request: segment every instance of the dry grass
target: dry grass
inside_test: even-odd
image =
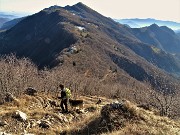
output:
[[[111,133],[101,134],[104,135],[138,135],[136,134],[143,135],[179,135],[180,133],[180,128],[176,126],[176,127],[173,125],[169,125],[163,124],[159,125],[160,123],[159,122],[156,124],[156,123],[154,125],[150,125],[145,123],[139,123],[129,124],[124,128],[120,129],[122,130],[116,131],[115,131]],[[157,124],[158,125],[159,126],[156,126]],[[156,122],[158,121],[155,121],[155,123]]]
[[[138,120],[134,121],[127,121],[126,125],[124,127],[117,131],[114,131],[110,133],[105,133],[101,135],[104,135],[142,135],[180,135],[180,123],[178,122],[176,122],[166,117],[162,117],[154,114],[154,112],[142,109],[143,108],[138,108],[135,104],[129,103],[131,102],[126,101],[125,106],[130,109],[128,109],[128,110],[133,113],[134,116],[138,118]]]
[[[76,130],[80,130],[85,127],[92,121],[93,121],[100,116],[100,115],[99,111],[95,111],[97,112],[90,113],[84,118],[80,121],[75,122],[62,129],[63,131],[70,132],[71,134],[71,132]]]
[[[92,75],[89,77],[85,77],[85,72],[79,73],[77,68],[71,68],[71,67],[67,70],[66,66],[59,67],[55,69],[49,70],[38,71],[36,67],[27,59],[23,59],[19,60],[13,56],[4,59],[0,59],[0,69],[1,93],[0,97],[3,99],[6,92],[12,92],[17,98],[13,102],[0,105],[0,114],[2,118],[15,125],[19,123],[11,118],[11,114],[17,110],[19,110],[27,114],[29,121],[33,119],[36,122],[47,117],[50,119],[54,119],[52,123],[50,128],[46,130],[39,128],[37,124],[33,127],[27,130],[28,132],[40,134],[41,133],[56,134],[65,131],[70,132],[81,128],[87,125],[91,122],[96,120],[100,115],[100,111],[103,105],[110,103],[114,100],[101,97],[102,95],[108,97],[115,97],[125,98],[129,100],[134,101],[138,103],[147,103],[152,100],[156,106],[159,102],[151,98],[153,97],[149,93],[149,88],[147,89],[145,84],[140,85],[133,79],[128,79],[125,75],[119,84],[116,79],[111,82],[108,77],[102,82],[103,76],[108,73],[106,72],[99,78]],[[171,134],[179,134],[179,124],[167,118],[154,115],[154,112],[144,110],[136,107],[137,106],[128,102],[125,104],[128,109],[132,113],[140,120],[138,121],[127,122],[126,126],[120,130],[114,133],[122,134],[127,132],[127,134],[138,134],[138,132],[142,134],[159,134],[168,132]],[[71,122],[63,123],[62,125],[62,120],[63,116],[59,113],[60,111],[59,106],[55,107],[50,106],[49,100],[53,100],[60,104],[60,101],[56,98],[60,93],[58,89],[59,82],[63,83],[72,90],[73,97],[79,99],[83,99],[85,103],[85,108],[91,107],[97,109],[93,112],[91,112],[80,115],[79,119]],[[179,98],[178,98],[179,92],[177,95],[173,95],[173,99],[171,103],[171,113],[179,114]],[[38,95],[33,97],[34,96],[23,95],[24,91],[28,86],[32,86],[38,90]],[[103,101],[101,105],[95,105],[99,98]],[[165,98],[160,94],[158,94],[159,99],[164,102],[162,99]],[[113,74],[109,73],[115,77],[120,75],[113,72]],[[70,114],[66,115],[66,116],[69,121],[71,118]],[[8,131],[11,125],[4,129]],[[18,128],[22,127],[22,122]],[[85,96],[77,96],[79,95],[87,95]],[[66,61],[70,63],[72,61]],[[172,110],[177,110],[176,112]]]
[[[117,68],[115,67],[104,67],[99,69],[96,65],[100,60],[94,60],[94,58],[87,57],[89,58],[84,57],[87,52],[90,56],[94,56],[88,52],[88,46],[85,48],[81,48],[83,51],[75,57],[68,57],[63,65],[59,67],[50,70],[46,69],[40,71],[30,60],[24,58],[22,59],[17,59],[14,55],[0,58],[0,84],[1,82],[0,90],[1,94],[0,95],[2,101],[6,92],[10,92],[19,97],[23,94],[26,88],[31,87],[35,88],[42,95],[41,99],[32,98],[28,99],[26,95],[26,101],[22,100],[21,102],[12,103],[19,108],[25,104],[30,104],[29,100],[33,101],[33,105],[27,105],[29,110],[36,108],[42,108],[42,104],[46,97],[53,98],[51,93],[55,93],[56,95],[60,94],[58,87],[59,83],[63,83],[67,87],[69,87],[72,91],[74,98],[76,98],[76,95],[90,95],[88,102],[94,99],[93,95],[97,95],[95,99],[101,96],[112,98],[116,98],[118,97],[123,98],[140,103],[150,103],[154,105],[159,109],[163,109],[159,104],[160,103],[164,104],[163,108],[166,107],[163,95],[164,94],[156,94],[156,90],[154,96],[149,92],[152,88],[144,83],[140,83],[134,79],[120,72],[116,72],[110,71]],[[166,115],[180,117],[178,110],[180,106],[178,100],[179,102],[179,93],[176,93],[176,95],[173,95],[173,102],[169,101],[171,105],[169,109],[170,111]],[[72,67],[67,64],[72,64],[72,61],[77,61],[81,60],[86,62],[84,63],[78,63],[79,66]],[[90,71],[93,73],[88,77],[85,76],[86,71]],[[157,101],[155,95],[161,96],[160,97],[161,102]],[[97,71],[95,72],[91,66],[96,67]],[[109,75],[106,79],[102,78],[107,74]],[[87,62],[93,59],[94,62],[89,63]],[[81,65],[86,67],[78,67]],[[84,65],[85,63],[87,64],[89,65]],[[177,85],[177,90],[179,89]],[[177,102],[175,105],[175,100]]]
[[[85,101],[85,108],[92,107],[96,109],[93,112],[89,112],[77,115],[78,120],[73,118],[71,113],[64,115],[60,113],[57,107],[53,107],[43,108],[44,105],[38,105],[44,103],[46,104],[48,99],[56,100],[53,95],[46,95],[41,93],[34,97],[34,96],[23,95],[18,98],[20,102],[19,106],[15,106],[14,102],[5,104],[0,106],[0,115],[6,120],[14,122],[14,121],[11,117],[12,113],[18,110],[26,113],[28,117],[28,121],[35,121],[34,125],[30,128],[26,128],[26,131],[30,133],[41,134],[55,135],[63,132],[70,133],[81,130],[86,127],[92,122],[96,120],[101,117],[100,111],[102,106],[113,101],[112,99],[107,99],[102,97],[92,96],[78,96]],[[127,119],[125,126],[121,128],[117,131],[114,131],[110,133],[104,133],[103,135],[111,134],[114,135],[134,135],[138,134],[147,135],[180,135],[180,123],[172,120],[166,117],[162,117],[154,114],[154,112],[142,109],[138,107],[134,104],[126,100],[124,103],[124,105],[133,116],[136,119]],[[47,119],[52,122],[49,129],[43,129],[38,126],[37,121]],[[102,101],[102,105],[97,105],[95,104],[100,97]],[[35,109],[36,108],[27,109],[34,104],[39,106]],[[64,121],[65,118],[69,122]],[[21,130],[18,132],[14,132],[19,134]],[[9,130],[6,127],[5,130]],[[92,126],[88,128],[93,128]],[[28,126],[23,126],[26,127]]]
[[[49,99],[59,102],[61,102],[53,95],[46,95],[43,93],[39,93],[38,96],[33,96],[23,95],[19,96],[18,101],[21,101],[19,102],[19,106],[16,106],[14,101],[10,103],[6,103],[0,106],[0,114],[6,122],[8,120],[9,122],[14,121],[12,117],[11,117],[13,113],[17,110],[19,110],[27,114],[28,119],[26,123],[31,123],[31,121],[35,121],[32,127],[31,128],[27,128],[26,131],[30,133],[41,134],[41,133],[53,135],[59,133],[63,131],[71,131],[79,128],[80,129],[91,121],[96,117],[99,116],[99,109],[98,109],[94,112],[90,112],[81,114],[77,114],[77,120],[72,120],[74,119],[71,113],[69,114],[64,115],[60,113],[60,107],[55,107],[47,106],[49,107],[44,107],[48,102]],[[43,129],[38,126],[37,122],[40,120],[44,120],[47,119],[52,123],[49,129]],[[86,103],[85,102],[85,107],[91,107],[98,108],[95,104],[98,99],[98,98],[94,99],[94,101],[90,101]],[[5,126],[4,130],[8,131],[8,130]],[[86,97],[81,97],[81,99],[85,98]],[[85,99],[86,102],[89,99]],[[69,122],[66,121],[67,118]],[[21,131],[17,132],[13,132],[18,133]]]

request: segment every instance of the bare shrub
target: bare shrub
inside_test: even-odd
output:
[[[0,84],[1,100],[7,92],[9,92],[16,96],[23,94],[26,88],[30,87],[35,88],[38,92],[42,92],[46,94],[53,94],[56,96],[60,95],[59,84],[61,83],[72,90],[72,98],[78,98],[78,95],[90,95],[103,96],[111,98],[122,99],[124,98],[139,104],[146,103],[144,104],[149,104],[160,110],[161,115],[169,116],[173,118],[179,116],[180,102],[180,95],[179,91],[180,86],[174,82],[168,82],[166,78],[164,80],[159,77],[155,78],[162,84],[157,89],[153,89],[150,84],[151,83],[146,82],[140,83],[134,79],[129,79],[125,76],[122,80],[116,82],[112,81],[109,82],[101,78],[93,76],[87,76],[82,72],[78,72],[72,67],[61,66],[53,69],[44,68],[44,70],[39,70],[29,59],[25,58],[21,59],[17,59],[14,55],[7,56],[0,58]],[[118,73],[112,73],[113,75]],[[1,103],[4,101],[0,101]]]
[[[134,89],[134,98],[136,102],[137,103],[141,104],[143,103],[151,106],[155,108],[156,109],[158,109],[161,116],[167,116],[172,118],[176,118],[180,116],[179,114],[180,106],[180,102],[179,94],[180,96],[179,90],[180,86],[178,83],[174,82],[167,82],[166,78],[162,79],[161,77],[161,85],[157,86],[159,87],[154,88],[147,82],[145,82],[147,87],[145,91],[139,91],[138,89]]]
[[[11,56],[5,56],[7,57],[0,58],[0,82],[1,86],[0,90],[2,93],[3,94],[9,92],[13,93],[13,94],[17,95],[21,94],[24,89],[28,86],[30,85],[34,85],[36,81],[37,78],[36,77],[38,73],[37,69],[34,64],[33,64],[27,59],[22,59],[18,60],[14,55],[9,55]]]

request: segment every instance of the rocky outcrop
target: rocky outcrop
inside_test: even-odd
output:
[[[25,94],[32,96],[36,96],[35,95],[37,92],[37,90],[33,88],[30,87],[25,90]]]
[[[37,97],[24,95],[17,100],[22,101],[21,107],[20,105],[21,110],[15,110],[15,108],[19,108],[10,103],[0,106],[0,134],[21,134],[25,135],[42,134],[76,134],[80,135],[91,134],[100,134],[105,133],[109,134],[110,132],[119,131],[119,132],[115,134],[120,134],[121,131],[128,131],[127,135],[128,134],[145,134],[149,131],[151,131],[147,133],[156,134],[164,134],[166,132],[171,135],[179,134],[180,125],[174,121],[171,120],[165,117],[161,117],[150,110],[144,105],[137,105],[125,100],[113,102],[115,100],[112,100],[101,98],[101,105],[96,105],[97,100],[98,102],[99,97],[84,97],[82,98],[85,102],[84,110],[80,113],[79,110],[70,110],[69,113],[63,114],[60,111],[59,107],[53,106],[54,103],[53,101],[57,101],[54,96],[41,95],[41,97],[39,93]],[[51,105],[45,108],[44,109],[44,104],[48,104],[46,103],[52,104],[52,107]],[[38,105],[40,103],[36,104],[38,99],[43,101],[40,101],[41,106]],[[33,105],[32,104],[36,105],[33,109],[28,107]],[[21,111],[26,110],[26,113]],[[162,133],[162,129],[165,131]],[[53,103],[49,103],[52,101]],[[136,132],[133,131],[136,130]]]
[[[112,104],[108,104],[103,107],[101,111],[101,126],[107,126],[107,129],[110,131],[118,130],[126,125],[127,122],[132,119],[133,120],[138,119],[135,115],[134,109],[129,107],[129,102],[124,100],[125,101],[110,103]]]
[[[18,110],[16,111],[12,114],[12,117],[18,119],[16,120],[22,121],[22,122],[27,120],[27,115],[25,113]]]
[[[13,134],[9,134],[5,132],[0,132],[0,135],[11,135]]]
[[[0,127],[5,127],[3,126],[7,125],[7,122],[5,121],[0,121]]]
[[[141,107],[143,106],[138,106],[126,100],[121,100],[123,101],[117,101],[106,105],[102,107],[101,111],[99,116],[97,116],[91,121],[79,130],[73,131],[68,132],[68,133],[73,134],[83,135],[88,133],[89,134],[103,134],[101,133],[117,135],[115,134],[121,135],[128,134],[126,135],[133,134],[169,134],[174,135],[179,134],[179,124],[167,118],[156,115],[154,111],[146,110]],[[164,131],[161,130],[163,129]]]

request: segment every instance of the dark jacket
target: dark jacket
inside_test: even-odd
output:
[[[66,99],[66,94],[65,90],[61,90],[61,99]]]

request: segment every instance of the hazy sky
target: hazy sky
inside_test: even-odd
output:
[[[79,2],[82,2],[95,10],[108,17],[119,19],[120,18],[152,18],[164,20],[169,20],[173,21],[180,22],[180,0],[0,0],[0,11],[9,11],[22,12],[26,12],[35,13],[47,7],[54,5],[64,6],[67,5],[72,5]]]

